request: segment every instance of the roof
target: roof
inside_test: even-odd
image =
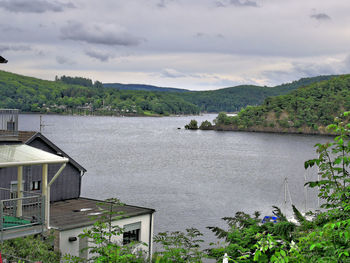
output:
[[[65,163],[69,161],[67,158],[55,155],[47,152],[27,145],[21,144],[14,144],[10,145],[0,145],[0,167],[9,167],[25,165],[47,164],[54,163]]]
[[[96,213],[100,213],[101,209],[97,205],[102,202],[107,203],[103,201],[86,198],[79,198],[55,202],[50,205],[50,226],[58,229],[59,230],[68,230],[76,228],[86,227],[91,225],[95,222],[90,218]],[[156,210],[148,208],[126,205],[122,206],[117,206],[113,211],[122,213],[122,218],[127,218],[154,213]]]
[[[23,143],[25,143],[32,137],[36,134],[38,133],[34,131],[18,131],[18,137],[17,139]]]
[[[68,158],[70,163],[80,171],[84,172],[88,171],[57,146],[41,133],[40,132],[30,131],[18,131],[18,140],[25,144],[29,145],[29,144],[37,138],[39,138],[43,141],[50,147],[59,155]]]

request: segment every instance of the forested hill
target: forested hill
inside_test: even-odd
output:
[[[56,77],[56,81],[50,81],[24,76],[3,71],[0,71],[0,108],[17,108],[24,112],[30,112],[76,114],[126,115],[146,115],[148,116],[174,114],[198,114],[199,110],[197,106],[186,101],[174,93],[125,90],[121,90],[113,88],[105,88],[100,81],[93,82],[89,79],[77,77],[71,77],[63,76],[60,78]]]
[[[274,87],[240,86],[211,91],[201,91],[191,92],[178,89],[182,92],[167,92],[136,90],[126,90],[118,88],[105,86],[102,82],[80,77],[56,76],[55,81],[47,81],[2,71],[0,71],[0,108],[17,108],[25,112],[48,112],[74,114],[133,115],[157,115],[180,114],[197,114],[201,112],[218,112],[222,111],[229,112],[237,111],[249,105],[260,105],[267,96],[284,94],[301,86],[324,79],[328,79],[332,76],[325,76],[303,79],[295,82]]]
[[[323,80],[331,79],[334,75],[330,75],[326,76],[320,76],[308,78],[303,78],[297,81],[272,87],[265,87],[249,85],[245,85],[233,87],[210,91],[190,92],[181,93],[180,96],[186,100],[198,106],[202,112],[233,112],[238,111],[248,105],[260,105],[268,97],[286,94],[300,87],[306,86]]]
[[[305,133],[316,134],[327,134],[325,127],[333,122],[335,117],[340,115],[342,112],[350,110],[350,75],[342,75],[304,87],[299,88],[286,95],[282,95],[268,98],[259,106],[250,106],[239,112],[237,117],[230,117],[223,113],[220,113],[216,120],[216,129],[221,130],[234,130],[257,131],[280,132]]]
[[[187,92],[190,90],[175,88],[159,87],[151,85],[139,84],[131,84],[111,83],[103,83],[103,86],[109,88],[116,88],[122,90],[137,90],[150,91],[169,92]]]

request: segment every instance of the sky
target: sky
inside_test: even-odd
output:
[[[273,86],[306,77],[330,74],[350,74],[350,0],[98,0],[0,0],[0,54],[8,60],[8,64],[1,64],[0,69],[29,76],[50,80],[63,75],[84,77],[107,83],[134,83],[199,90],[216,89],[245,84]]]

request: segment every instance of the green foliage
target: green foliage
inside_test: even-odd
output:
[[[213,126],[210,121],[206,120],[202,122],[199,128],[199,129],[204,130],[208,130],[212,129]]]
[[[341,207],[346,201],[350,200],[350,191],[349,184],[350,180],[349,173],[350,159],[349,155],[350,151],[350,146],[349,137],[350,133],[349,112],[345,112],[341,117],[335,119],[335,124],[329,125],[327,128],[340,135],[335,138],[333,143],[319,144],[316,145],[319,157],[305,162],[305,168],[311,167],[317,164],[322,180],[308,183],[306,184],[312,188],[319,187],[320,189],[319,197],[326,201],[322,205],[323,208],[334,208]]]
[[[304,79],[288,84],[274,87],[240,86],[212,91],[205,91],[191,92],[180,89],[170,89],[144,85],[103,84],[98,81],[93,82],[88,78],[64,76],[60,77],[56,76],[55,81],[47,81],[23,76],[6,72],[0,70],[0,108],[17,108],[25,112],[29,112],[79,114],[114,115],[143,115],[147,113],[151,115],[186,114],[197,114],[201,111],[208,112],[217,112],[224,111],[228,112],[237,111],[249,105],[260,105],[266,97],[284,94],[306,84],[315,82],[321,79],[328,79],[332,76],[327,76]]]
[[[198,124],[196,120],[191,120],[189,124],[185,125],[185,129],[196,130],[198,129]]]
[[[198,230],[194,228],[189,228],[191,229],[186,229],[186,233],[178,231],[174,232],[166,232],[160,233],[154,237],[154,242],[162,246],[162,250],[154,253],[154,262],[161,263],[188,263],[192,262],[195,263],[202,262],[202,259],[206,257],[206,254],[200,250],[200,244],[204,241],[199,238],[203,235]]]
[[[148,112],[153,116],[157,115],[180,114],[199,114],[199,108],[195,105],[178,96],[174,93],[125,90],[120,90],[113,88],[106,88],[98,81],[93,82],[89,79],[77,77],[71,77],[63,76],[60,78],[56,77],[56,81],[47,81],[23,76],[2,71],[0,71],[0,108],[17,108],[24,112],[28,112],[78,114],[113,115],[144,115],[144,112]]]
[[[308,86],[299,88],[286,95],[271,97],[266,98],[261,106],[247,107],[240,111],[236,117],[224,117],[219,115],[214,122],[219,125],[231,125],[238,129],[246,129],[250,127],[260,128],[262,130],[267,127],[272,127],[275,131],[280,131],[291,128],[296,131],[317,132],[326,132],[324,127],[332,123],[335,116],[339,116],[344,109],[349,111],[350,107],[350,75],[342,75],[325,81],[314,83]]]
[[[12,260],[17,262],[17,258],[21,258],[25,260],[29,260],[35,262],[39,261],[43,262],[58,263],[60,262],[60,253],[53,250],[53,241],[54,237],[51,235],[46,236],[29,236],[22,238],[18,238],[5,241],[2,245],[2,250],[3,258],[6,254],[6,259],[12,262]],[[8,256],[13,255],[14,257]]]

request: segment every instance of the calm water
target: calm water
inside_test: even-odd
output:
[[[88,170],[83,178],[82,196],[100,199],[119,197],[124,203],[153,208],[157,211],[155,215],[155,232],[170,230],[181,230],[194,226],[207,233],[205,226],[222,225],[220,218],[233,215],[237,210],[250,212],[258,210],[265,214],[271,214],[271,205],[283,206],[283,180],[287,177],[293,202],[300,208],[305,208],[304,200],[308,201],[307,208],[315,208],[317,201],[315,194],[309,191],[306,199],[303,188],[305,171],[303,167],[304,161],[315,157],[314,145],[318,142],[324,142],[332,139],[327,137],[236,132],[194,131],[186,131],[182,127],[194,118],[201,121],[206,119],[213,120],[217,115],[208,115],[197,117],[131,118],[113,117],[57,116],[45,115],[43,120],[46,125],[42,133]],[[31,130],[39,130],[39,115],[20,115],[20,129]],[[309,179],[316,179],[316,171],[309,171]]]

